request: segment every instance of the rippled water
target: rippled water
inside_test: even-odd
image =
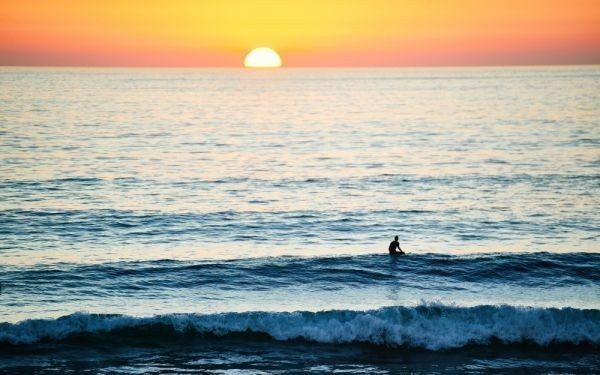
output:
[[[0,371],[80,368],[92,371],[276,371],[351,372],[527,370],[576,371],[599,367],[600,293],[600,67],[577,67],[400,69],[356,70],[319,69],[245,70],[54,69],[1,68],[0,73],[0,318]],[[389,259],[386,246],[396,233],[409,256]],[[289,323],[295,313],[305,318]]]

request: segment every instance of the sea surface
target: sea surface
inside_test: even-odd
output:
[[[381,69],[152,69],[0,68],[0,373],[212,373],[219,374],[292,373],[600,373],[600,66],[561,67]],[[388,256],[387,246],[396,234],[407,256]]]

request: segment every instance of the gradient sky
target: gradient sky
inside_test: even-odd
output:
[[[0,65],[133,66],[242,66],[244,55],[253,47],[266,46],[274,48],[282,55],[285,66],[401,66],[541,64],[581,64],[600,63],[600,0],[282,0],[145,0],[0,0]]]

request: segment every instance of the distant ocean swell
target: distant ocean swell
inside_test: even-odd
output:
[[[440,287],[439,282],[447,282],[448,287],[454,288],[461,282],[471,282],[495,285],[518,285],[526,287],[552,288],[578,285],[591,286],[600,282],[600,254],[588,253],[569,253],[563,254],[539,252],[535,253],[491,254],[464,256],[452,256],[437,254],[412,254],[396,259],[384,254],[332,257],[317,257],[305,258],[292,256],[229,260],[191,261],[165,260],[84,264],[37,265],[25,268],[19,267],[0,267],[0,280],[5,280],[5,290],[17,290],[28,295],[56,291],[61,294],[69,290],[69,295],[89,295],[108,290],[112,293],[123,293],[127,295],[133,290],[153,290],[190,288],[211,286],[215,288],[231,288],[230,283],[224,280],[236,280],[236,289],[272,288],[280,286],[305,285],[322,285],[330,289],[345,286],[389,285],[425,289],[430,285],[436,288]],[[37,280],[34,285],[29,280]]]
[[[420,348],[435,351],[474,345],[513,344],[526,344],[544,347],[555,345],[586,345],[600,348],[600,310],[593,309],[516,307],[507,305],[493,306],[460,307],[435,303],[411,307],[388,307],[367,311],[337,310],[317,312],[255,312],[208,314],[171,314],[149,317],[76,313],[56,319],[26,320],[15,324],[5,323],[0,324],[0,347],[18,346],[83,338],[88,344],[96,338],[110,338],[113,343],[121,342],[120,338],[130,338],[138,334],[151,341],[162,342],[179,335],[218,337],[242,334],[248,341],[257,338],[257,334],[276,340],[293,340],[298,339],[326,344],[359,343],[396,347]]]

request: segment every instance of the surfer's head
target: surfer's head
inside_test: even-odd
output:
[[[394,238],[397,242],[398,240],[398,236],[395,236]]]

